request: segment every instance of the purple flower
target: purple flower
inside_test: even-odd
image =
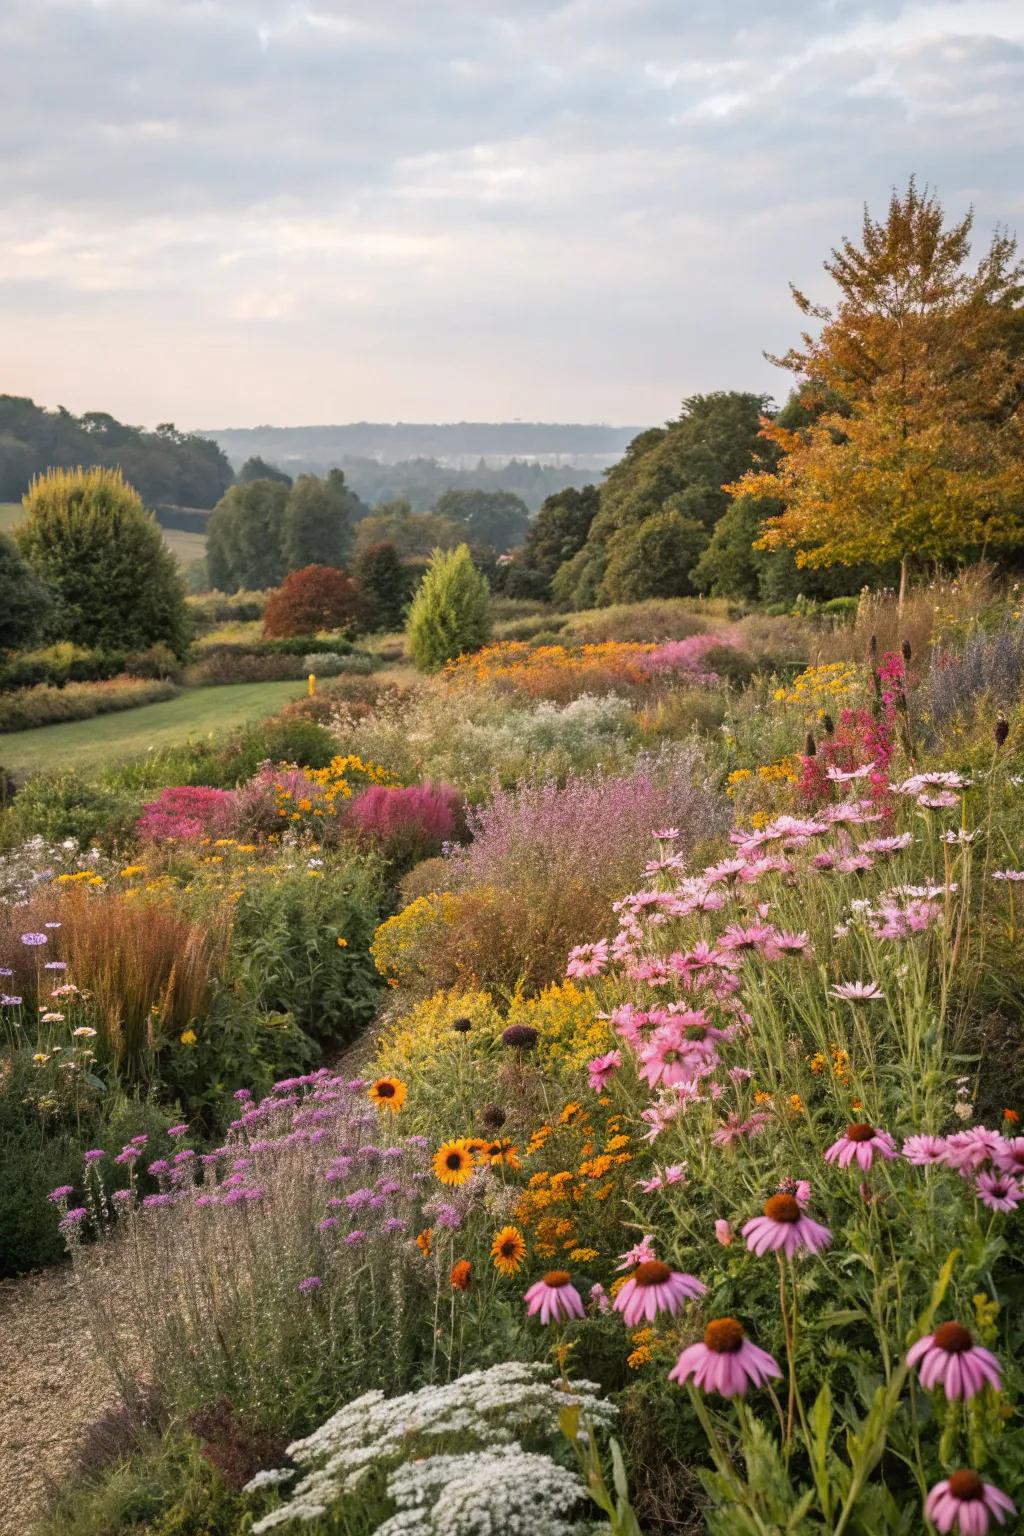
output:
[[[335,1229],[338,1225],[338,1218],[334,1216],[324,1217],[318,1224],[317,1230],[322,1233]]]
[[[73,1186],[69,1185],[55,1187],[48,1195],[48,1200],[52,1203],[58,1203],[66,1199],[73,1191]]]
[[[346,1236],[345,1241],[348,1246],[356,1246],[363,1241],[366,1235],[364,1230],[359,1229],[355,1229]]]
[[[78,1227],[87,1220],[88,1214],[86,1208],[71,1208],[64,1215],[60,1223],[62,1229],[72,1229]]]
[[[444,1228],[456,1229],[461,1226],[461,1215],[457,1208],[446,1202],[439,1202],[433,1207],[435,1214],[435,1220],[437,1225]]]
[[[67,968],[67,963],[63,961],[49,961],[44,964],[44,969],[50,971],[65,971]]]
[[[48,937],[46,933],[31,932],[21,934],[20,939],[22,944],[28,947],[36,947],[44,945],[48,943]]]
[[[84,1154],[84,1162],[88,1165],[97,1163],[106,1155],[104,1149],[95,1148],[87,1150]]]
[[[127,1189],[119,1189],[114,1191],[111,1198],[115,1202],[119,1205],[131,1201],[132,1197],[131,1191]]]
[[[321,1277],[312,1275],[305,1278],[298,1283],[298,1289],[301,1294],[308,1294],[320,1289],[323,1283]]]
[[[13,1007],[20,1006],[22,1002],[22,996],[16,995],[0,994],[0,1006],[6,1006]]]
[[[166,1133],[169,1137],[176,1138],[187,1134],[189,1129],[188,1124],[179,1124],[168,1128]]]
[[[161,1193],[157,1194],[150,1194],[144,1197],[142,1204],[144,1209],[162,1208],[168,1206],[173,1203],[174,1197],[172,1193]]]
[[[242,1088],[235,1091],[233,1096],[238,1102],[243,1103],[251,1100],[253,1096],[251,1090],[247,1088]]]
[[[405,1231],[407,1225],[405,1221],[396,1217],[390,1217],[382,1223],[381,1232],[389,1234]]]

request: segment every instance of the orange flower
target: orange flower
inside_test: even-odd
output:
[[[1002,1118],[1012,1124],[1016,1124],[1020,1122],[1020,1117],[1019,1113],[1010,1108],[1005,1108],[1002,1113]]]
[[[425,1256],[429,1257],[431,1252],[432,1229],[428,1227],[421,1230],[415,1240],[417,1245]]]
[[[464,1292],[469,1290],[471,1282],[471,1265],[468,1260],[462,1259],[456,1262],[451,1270],[450,1281],[453,1288]]]
[[[368,1095],[379,1109],[386,1109],[395,1114],[401,1110],[407,1095],[407,1086],[396,1077],[385,1077],[375,1081],[368,1090]]]
[[[495,1267],[505,1276],[514,1276],[521,1267],[526,1255],[526,1245],[521,1232],[514,1226],[505,1226],[494,1236],[490,1252]]]

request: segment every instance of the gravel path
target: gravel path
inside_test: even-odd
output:
[[[64,1267],[0,1282],[0,1536],[30,1536],[33,1524],[46,1507],[50,1489],[63,1483],[72,1471],[85,1427],[116,1402],[115,1385],[95,1355],[86,1327],[72,1271]]]

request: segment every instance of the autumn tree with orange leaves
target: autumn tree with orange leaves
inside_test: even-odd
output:
[[[947,230],[939,198],[911,181],[904,196],[893,191],[886,220],[876,223],[865,209],[860,245],[847,237],[824,265],[841,294],[835,309],[817,306],[793,287],[795,303],[822,328],[774,362],[798,375],[800,398],[813,412],[812,423],[791,431],[765,419],[762,433],[781,453],[771,471],[752,471],[725,488],[733,494],[779,498],[785,510],[767,520],[755,548],[794,548],[798,565],[816,567],[900,560],[902,601],[912,564],[960,558],[1024,541],[1024,277],[1014,237],[998,230],[977,267],[969,267],[973,212]]]

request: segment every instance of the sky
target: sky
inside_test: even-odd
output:
[[[524,419],[645,425],[675,415],[685,394],[725,387],[785,393],[789,379],[762,357],[797,340],[800,326],[787,284],[827,300],[822,262],[844,234],[857,234],[865,201],[878,214],[911,173],[937,189],[951,217],[974,205],[980,244],[998,223],[1024,232],[1024,0],[316,0],[2,0],[0,7],[0,390],[75,410],[104,409],[134,423],[215,427],[376,420]]]

